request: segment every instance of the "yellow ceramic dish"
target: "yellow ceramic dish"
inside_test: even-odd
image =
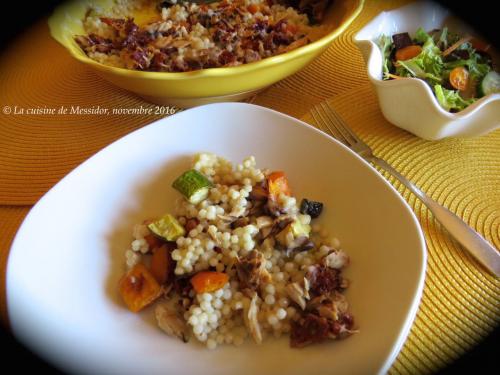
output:
[[[213,68],[181,73],[135,71],[101,64],[87,57],[74,40],[74,36],[84,34],[82,20],[90,4],[97,4],[105,10],[112,5],[112,1],[85,0],[87,1],[72,1],[59,6],[49,19],[50,34],[69,51],[75,58],[91,67],[103,78],[118,86],[135,93],[149,101],[161,104],[184,107],[219,101],[234,101],[243,99],[262,89],[299,71],[325,50],[331,42],[345,30],[359,14],[364,4],[364,0],[336,0],[330,7],[322,24],[324,28],[321,37],[307,45],[289,52],[255,62],[233,67]]]

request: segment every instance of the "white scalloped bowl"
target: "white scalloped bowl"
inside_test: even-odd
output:
[[[418,2],[390,11],[381,13],[361,29],[354,37],[354,41],[360,50],[366,62],[369,78],[377,93],[380,106],[383,114],[389,122],[422,138],[429,140],[437,140],[449,137],[470,137],[482,135],[500,128],[500,94],[492,94],[484,97],[458,113],[451,113],[445,110],[440,106],[431,89],[424,81],[415,78],[383,81],[382,76],[383,57],[380,50],[375,42],[381,34],[391,35],[402,32],[409,32],[412,36],[419,27],[423,27],[426,31],[447,26],[450,30],[474,35],[473,31],[467,25],[452,17],[449,11],[433,3],[427,2]]]

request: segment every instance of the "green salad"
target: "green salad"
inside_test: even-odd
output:
[[[427,32],[419,28],[412,39],[408,33],[395,34],[391,36],[383,35],[379,38],[378,43],[383,56],[383,79],[418,78],[424,80],[432,89],[441,107],[450,112],[459,112],[483,96],[500,92],[500,75],[493,69],[493,60],[489,52],[489,46],[478,39],[469,36],[463,37],[451,32],[445,26],[443,29]]]

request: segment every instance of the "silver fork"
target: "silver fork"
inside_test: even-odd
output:
[[[324,131],[343,143],[367,161],[384,169],[390,173],[395,177],[423,202],[432,213],[436,219],[448,232],[455,239],[466,249],[487,269],[497,277],[500,277],[500,253],[480,235],[470,227],[461,219],[453,213],[430,198],[415,185],[401,174],[385,161],[373,155],[372,149],[351,131],[339,114],[335,111],[329,103],[323,102],[311,109],[313,118],[322,131]]]

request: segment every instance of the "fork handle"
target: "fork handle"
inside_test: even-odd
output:
[[[389,172],[395,177],[423,202],[445,229],[486,268],[498,278],[500,275],[500,253],[481,236],[456,215],[430,198],[415,185],[382,159],[373,157],[368,160]]]

